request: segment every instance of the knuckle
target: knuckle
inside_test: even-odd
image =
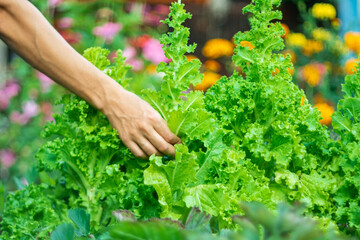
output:
[[[159,147],[159,151],[162,152],[168,152],[169,151],[169,147],[165,145],[162,145]]]

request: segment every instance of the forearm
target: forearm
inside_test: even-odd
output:
[[[12,2],[0,6],[0,35],[3,40],[16,51],[19,55],[36,68],[50,77],[57,82],[87,101],[94,106],[101,110],[103,109],[105,103],[104,98],[106,95],[106,89],[118,88],[117,83],[96,68],[79,54],[63,39],[34,6],[26,0],[12,0]]]

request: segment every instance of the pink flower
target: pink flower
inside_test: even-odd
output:
[[[7,82],[5,86],[1,89],[0,90],[0,110],[6,110],[9,104],[11,99],[12,98],[19,94],[20,88],[20,87],[16,82],[12,81],[11,82]]]
[[[59,25],[57,26],[61,29],[65,29],[70,28],[73,26],[73,19],[69,17],[64,17],[60,19],[57,24]]]
[[[41,110],[44,115],[44,122],[52,121],[56,121],[55,120],[52,116],[53,112],[52,110],[52,106],[51,103],[47,102],[43,102],[41,105]]]
[[[15,97],[20,91],[20,86],[15,82],[9,82],[5,87],[4,89],[5,93],[10,98]]]
[[[48,92],[50,88],[50,86],[54,84],[53,80],[52,80],[44,74],[38,71],[37,72],[36,74],[41,83],[41,87],[43,92]]]
[[[167,62],[171,61],[167,58],[166,57],[162,48],[162,45],[159,40],[155,39],[149,39],[144,45],[143,50],[143,54],[144,58],[148,60],[157,65],[158,64],[161,62]]]
[[[27,124],[30,120],[32,118],[36,116],[39,112],[39,106],[33,101],[26,101],[23,105],[22,107],[23,113],[21,113],[17,111],[12,112],[10,115],[10,120],[15,123],[17,123],[21,125],[23,125]]]
[[[137,53],[135,48],[130,46],[128,46],[123,50],[122,55],[128,60],[129,60],[135,57],[136,57],[136,55]]]
[[[51,8],[55,8],[56,7],[64,1],[62,0],[48,0],[48,4]]]
[[[12,150],[8,149],[3,149],[5,150],[0,150],[0,161],[2,165],[6,168],[10,168],[15,162],[16,160],[16,156],[14,152]]]
[[[10,115],[10,120],[15,123],[22,125],[24,125],[28,123],[30,119],[26,118],[26,116],[25,116],[19,112],[17,111],[13,111]]]
[[[35,102],[30,100],[25,102],[22,107],[23,113],[24,116],[30,119],[31,118],[35,117],[39,112],[39,107]]]
[[[8,105],[9,105],[10,101],[9,97],[7,95],[4,90],[0,90],[0,110],[4,110],[7,109]]]
[[[93,30],[93,34],[96,36],[103,38],[105,41],[110,42],[114,39],[115,36],[119,33],[122,28],[122,25],[118,23],[106,22],[104,25],[96,27]]]
[[[135,59],[126,60],[125,63],[133,67],[131,68],[135,71],[139,71],[143,69],[144,65],[143,61],[139,59],[137,59],[133,58]]]

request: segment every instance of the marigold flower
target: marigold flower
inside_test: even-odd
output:
[[[205,62],[205,68],[210,71],[217,72],[219,72],[221,68],[221,67],[220,63],[214,60],[209,60]]]
[[[281,24],[281,25],[285,32],[284,35],[280,36],[283,38],[284,38],[290,33],[290,29],[289,28],[286,24],[282,23]]]
[[[191,55],[186,55],[187,61],[189,61],[189,62],[195,59],[198,59],[198,57],[194,55],[193,55],[189,54]]]
[[[348,75],[351,75],[357,72],[357,70],[359,59],[352,58],[352,59],[347,60],[346,64],[345,65],[345,70]]]
[[[334,108],[332,106],[325,102],[326,103],[319,103],[314,105],[314,107],[318,109],[321,113],[322,120],[321,118],[320,122],[321,124],[326,125],[330,125],[332,123],[332,119],[331,117],[334,112]]]
[[[301,98],[300,105],[303,106],[305,102],[305,98],[302,96]]]
[[[207,72],[204,73],[204,77],[202,83],[196,85],[194,89],[197,90],[205,91],[218,81],[221,77],[222,76],[216,73],[207,71]]]
[[[334,19],[336,16],[336,10],[334,6],[330,4],[324,3],[317,3],[313,6],[312,11],[312,15],[316,18],[321,20]]]
[[[255,49],[254,48],[254,46],[248,41],[241,41],[240,44],[241,46],[249,48],[249,50]]]
[[[304,55],[308,56],[312,56],[314,54],[321,52],[323,49],[324,48],[322,42],[313,40],[307,40],[307,41],[304,47],[303,46],[303,51]]]
[[[289,46],[300,47],[302,47],[301,48],[305,46],[307,42],[307,40],[304,34],[300,33],[291,33],[287,35],[286,42]]]
[[[322,41],[326,41],[330,39],[331,37],[331,33],[325,29],[323,28],[317,28],[313,30],[312,34],[315,40]]]
[[[360,33],[358,32],[349,32],[344,35],[345,44],[350,50],[351,50],[357,53],[360,53]]]
[[[314,96],[313,100],[314,104],[325,103],[326,101],[326,100],[321,93],[316,93]]]
[[[215,59],[225,56],[231,56],[233,53],[234,48],[234,44],[231,42],[225,39],[212,39],[207,42],[202,50],[203,55],[208,58]]]
[[[289,49],[285,50],[284,49],[283,53],[285,57],[286,57],[288,53],[291,57],[291,62],[294,63],[296,62],[296,56],[294,52],[295,51],[293,51]]]
[[[303,78],[310,86],[315,87],[313,86],[318,86],[323,78],[327,72],[326,67],[324,64],[316,63],[312,63],[304,66],[301,72],[302,79]]]

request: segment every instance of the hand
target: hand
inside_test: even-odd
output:
[[[166,155],[175,156],[175,149],[173,145],[181,142],[181,140],[169,130],[166,122],[157,111],[152,108],[148,103],[132,93],[125,90],[119,86],[111,89],[111,93],[107,95],[107,103],[103,112],[105,113],[113,127],[117,130],[122,141],[131,151],[136,157],[145,159],[154,154],[159,156]]]

